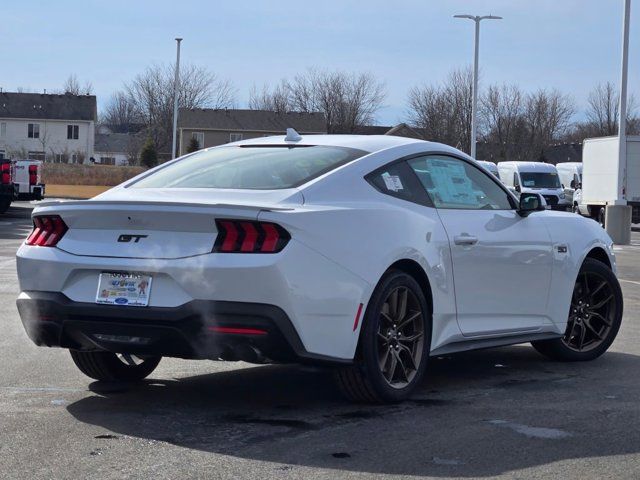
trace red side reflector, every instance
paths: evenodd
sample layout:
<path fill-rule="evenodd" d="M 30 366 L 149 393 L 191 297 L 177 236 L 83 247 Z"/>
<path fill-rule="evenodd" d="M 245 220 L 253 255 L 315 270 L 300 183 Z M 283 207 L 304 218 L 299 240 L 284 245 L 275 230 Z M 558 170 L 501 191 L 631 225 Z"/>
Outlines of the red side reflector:
<path fill-rule="evenodd" d="M 278 253 L 286 246 L 291 237 L 289 233 L 282 227 L 274 223 L 255 221 L 224 219 L 226 220 L 216 220 L 218 234 L 212 251 L 223 253 Z"/>
<path fill-rule="evenodd" d="M 40 215 L 33 218 L 34 228 L 33 230 L 26 240 L 26 244 L 29 245 L 51 247 L 55 246 L 67 231 L 69 229 L 60 216 L 56 215 Z"/>
<path fill-rule="evenodd" d="M 247 328 L 242 328 L 224 327 L 214 326 L 208 328 L 210 331 L 218 333 L 229 334 L 254 335 L 266 335 L 267 331 L 259 329 Z"/>
<path fill-rule="evenodd" d="M 359 323 L 363 307 L 363 305 L 361 302 L 358 307 L 354 322 L 353 329 L 354 333 L 357 330 Z"/>

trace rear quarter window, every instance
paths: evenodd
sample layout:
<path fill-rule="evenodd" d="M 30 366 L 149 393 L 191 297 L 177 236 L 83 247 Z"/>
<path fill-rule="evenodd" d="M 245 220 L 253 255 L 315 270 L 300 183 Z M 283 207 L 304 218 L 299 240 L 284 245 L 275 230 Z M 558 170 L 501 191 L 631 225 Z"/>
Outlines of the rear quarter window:
<path fill-rule="evenodd" d="M 369 174 L 365 177 L 368 182 L 381 193 L 415 203 L 428 206 L 432 206 L 432 204 L 411 168 L 407 164 L 405 161 L 400 161 L 382 167 Z"/>

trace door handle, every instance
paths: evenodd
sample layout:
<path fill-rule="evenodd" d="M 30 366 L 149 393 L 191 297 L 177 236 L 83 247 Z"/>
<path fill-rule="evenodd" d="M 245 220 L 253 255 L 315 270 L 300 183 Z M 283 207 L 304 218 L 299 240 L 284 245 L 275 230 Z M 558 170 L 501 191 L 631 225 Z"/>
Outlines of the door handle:
<path fill-rule="evenodd" d="M 463 234 L 464 235 L 459 235 L 454 237 L 454 243 L 457 245 L 464 245 L 469 246 L 474 245 L 478 242 L 478 238 L 474 236 Z"/>

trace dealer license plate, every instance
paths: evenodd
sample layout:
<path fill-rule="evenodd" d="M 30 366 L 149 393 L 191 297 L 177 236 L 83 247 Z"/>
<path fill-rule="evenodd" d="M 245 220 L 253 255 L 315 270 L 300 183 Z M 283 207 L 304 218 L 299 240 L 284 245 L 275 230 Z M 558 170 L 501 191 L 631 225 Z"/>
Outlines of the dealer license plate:
<path fill-rule="evenodd" d="M 151 276 L 142 274 L 126 273 L 102 272 L 99 277 L 98 288 L 96 298 L 96 303 L 101 304 L 105 304 L 127 306 L 139 306 L 143 307 L 148 305 L 152 280 Z"/>

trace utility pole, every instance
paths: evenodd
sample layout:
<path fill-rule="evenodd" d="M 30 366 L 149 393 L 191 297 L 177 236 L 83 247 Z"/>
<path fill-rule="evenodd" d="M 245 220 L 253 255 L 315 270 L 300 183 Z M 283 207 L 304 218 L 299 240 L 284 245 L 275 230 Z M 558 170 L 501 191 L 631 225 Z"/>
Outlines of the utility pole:
<path fill-rule="evenodd" d="M 171 159 L 176 158 L 177 132 L 178 108 L 179 82 L 179 72 L 180 54 L 180 50 L 182 38 L 175 38 L 177 45 L 177 50 L 175 70 L 174 89 L 174 98 L 173 121 L 173 132 Z"/>

